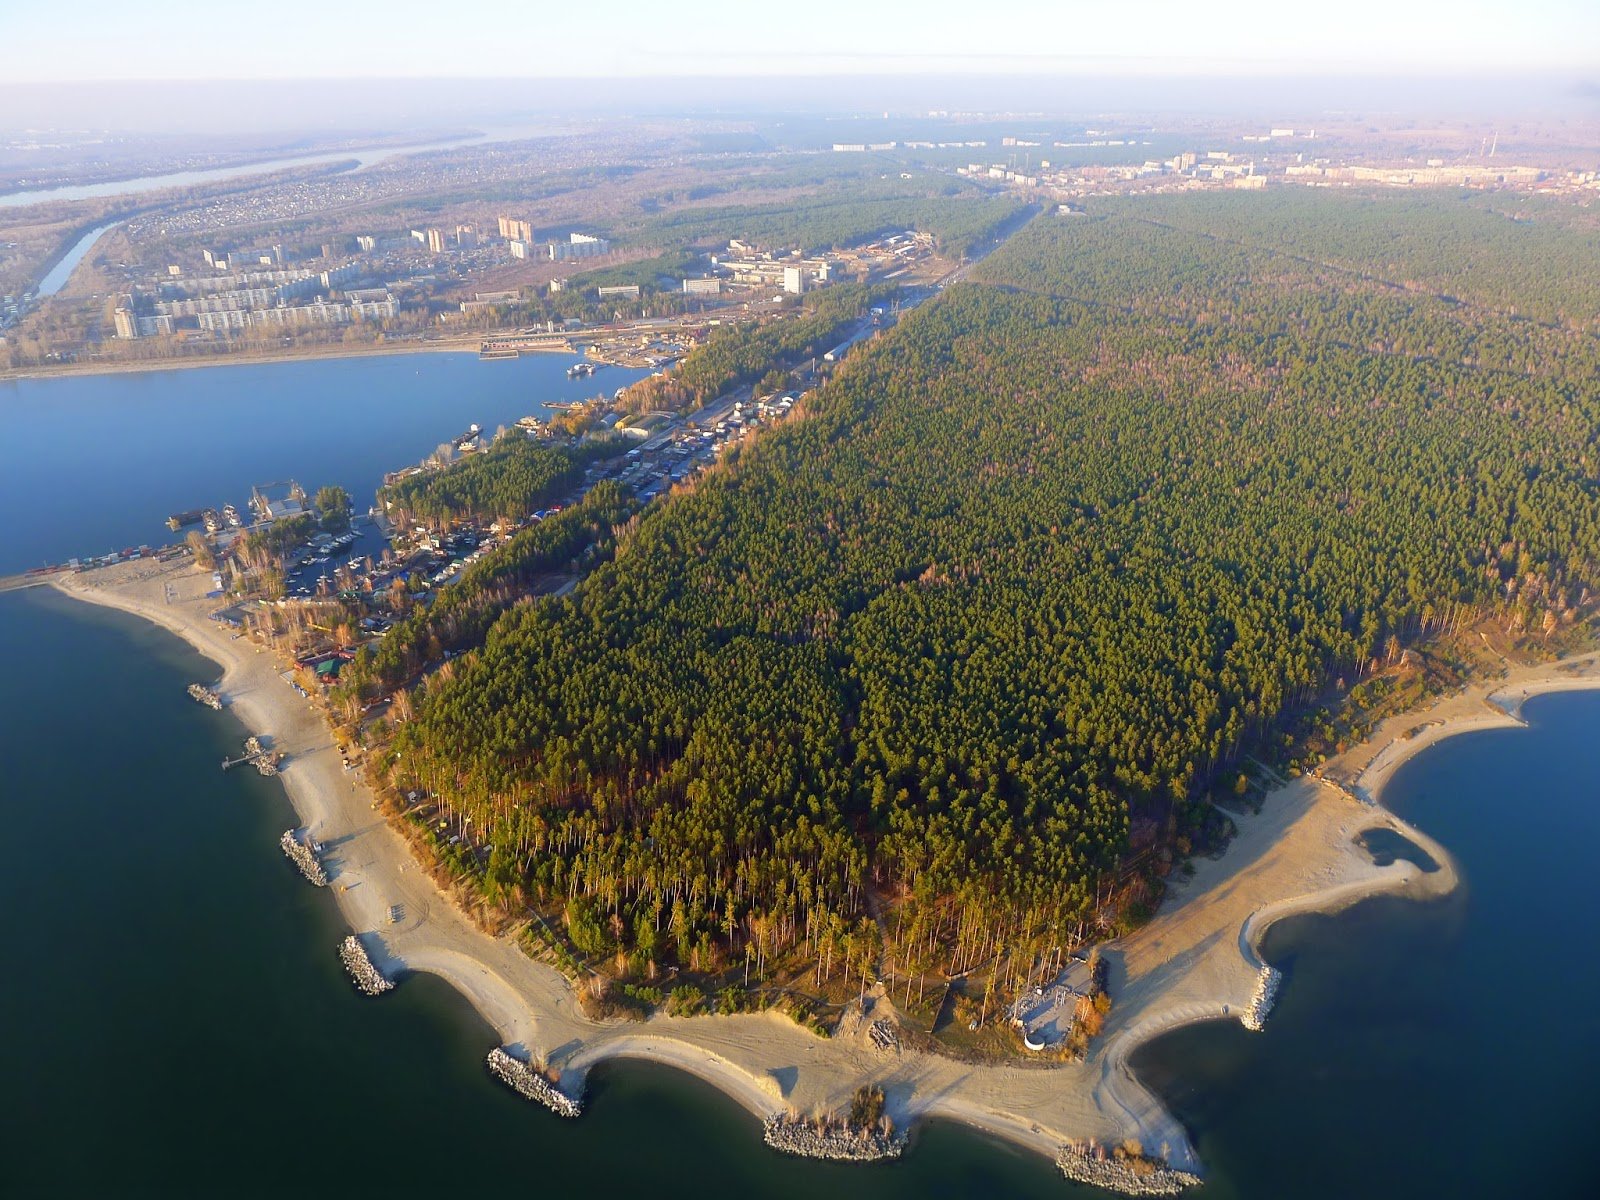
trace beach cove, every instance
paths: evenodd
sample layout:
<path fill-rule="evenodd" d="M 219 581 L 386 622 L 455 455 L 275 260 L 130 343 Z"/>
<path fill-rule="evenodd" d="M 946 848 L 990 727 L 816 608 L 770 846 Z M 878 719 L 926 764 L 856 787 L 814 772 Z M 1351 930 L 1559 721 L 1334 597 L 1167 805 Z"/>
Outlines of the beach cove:
<path fill-rule="evenodd" d="M 1447 893 L 1456 882 L 1448 851 L 1401 820 L 1316 779 L 1300 779 L 1270 795 L 1260 817 L 1240 819 L 1240 835 L 1220 859 L 1200 863 L 1147 927 L 1107 948 L 1116 1007 L 1088 1061 L 1049 1069 L 974 1066 L 908 1051 L 889 1057 L 862 1038 L 822 1040 L 777 1015 L 654 1019 L 644 1024 L 596 1024 L 582 1016 L 566 980 L 510 943 L 478 932 L 421 870 L 402 839 L 379 817 L 361 780 L 343 767 L 320 715 L 284 682 L 270 656 L 209 620 L 203 578 L 188 567 L 140 563 L 56 580 L 74 597 L 116 607 L 162 625 L 223 666 L 221 689 L 233 714 L 289 757 L 281 777 L 302 823 L 331 850 L 325 857 L 341 912 L 386 973 L 419 972 L 439 976 L 463 993 L 504 1043 L 524 1053 L 547 1055 L 568 1094 L 581 1097 L 588 1072 L 614 1057 L 661 1062 L 710 1082 L 758 1117 L 841 1108 L 860 1082 L 880 1082 L 901 1125 L 932 1119 L 956 1120 L 1051 1158 L 1072 1138 L 1115 1143 L 1131 1136 L 1189 1170 L 1202 1166 L 1180 1124 L 1129 1069 L 1129 1058 L 1148 1040 L 1182 1025 L 1240 1015 L 1248 1008 L 1262 968 L 1258 947 L 1276 920 L 1301 912 L 1334 911 L 1381 891 L 1426 898 Z M 1328 771 L 1356 771 L 1358 790 L 1377 790 L 1404 760 L 1453 732 L 1517 724 L 1516 707 L 1540 692 L 1600 686 L 1592 656 L 1578 663 L 1526 668 L 1439 702 L 1430 712 L 1396 718 Z M 1428 872 L 1404 859 L 1381 865 L 1355 839 L 1373 829 L 1389 829 L 1426 851 L 1442 868 Z M 393 904 L 407 915 L 397 926 L 386 921 Z M 1427 735 L 1405 736 L 1421 723 Z"/>

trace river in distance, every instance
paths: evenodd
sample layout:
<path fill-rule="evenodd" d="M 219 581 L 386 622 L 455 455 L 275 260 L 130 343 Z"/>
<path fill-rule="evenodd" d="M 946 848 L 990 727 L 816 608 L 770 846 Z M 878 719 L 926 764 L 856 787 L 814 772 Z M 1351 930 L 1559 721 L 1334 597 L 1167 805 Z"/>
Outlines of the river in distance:
<path fill-rule="evenodd" d="M 7 986 L 0 989 L 0 1075 L 11 1098 L 0 1115 L 8 1194 L 405 1194 L 482 1185 L 665 1196 L 948 1197 L 1093 1195 L 1065 1184 L 1046 1161 L 947 1123 L 922 1128 L 904 1162 L 864 1167 L 783 1159 L 761 1145 L 756 1120 L 705 1084 L 659 1066 L 613 1063 L 594 1072 L 585 1116 L 566 1123 L 493 1083 L 481 1065 L 495 1033 L 440 979 L 416 975 L 378 1001 L 355 994 L 333 954 L 344 928 L 329 893 L 305 886 L 275 846 L 295 818 L 278 781 L 216 768 L 243 736 L 232 716 L 194 706 L 182 687 L 213 669 L 182 642 L 138 619 L 39 590 L 0 595 L 0 811 L 13 847 L 0 881 Z M 1289 977 L 1264 1035 L 1223 1022 L 1177 1032 L 1145 1049 L 1137 1065 L 1188 1122 L 1209 1172 L 1204 1199 L 1291 1196 L 1586 1196 L 1575 1147 L 1595 1116 L 1600 1034 L 1594 1006 L 1600 922 L 1582 884 L 1600 825 L 1600 769 L 1592 748 L 1600 695 L 1536 699 L 1530 729 L 1466 735 L 1430 750 L 1395 776 L 1390 801 L 1454 852 L 1467 883 L 1442 903 L 1372 900 L 1337 916 L 1300 918 L 1273 929 L 1266 949 Z M 472 420 L 492 429 L 551 400 L 592 394 L 595 381 L 566 381 L 561 358 L 493 363 L 433 354 L 36 381 L 0 387 L 2 570 L 110 547 L 164 540 L 167 511 L 242 497 L 250 483 L 292 475 L 308 485 L 340 481 L 363 503 L 383 470 L 414 460 Z"/>
<path fill-rule="evenodd" d="M 219 167 L 154 174 L 100 182 L 0 192 L 0 208 L 19 207 L 58 201 L 75 201 L 102 197 L 136 195 L 172 188 L 192 186 L 322 164 L 348 162 L 355 171 L 392 158 L 535 137 L 551 131 L 549 125 L 496 126 L 475 135 L 420 142 L 414 144 L 359 147 L 269 158 Z"/>

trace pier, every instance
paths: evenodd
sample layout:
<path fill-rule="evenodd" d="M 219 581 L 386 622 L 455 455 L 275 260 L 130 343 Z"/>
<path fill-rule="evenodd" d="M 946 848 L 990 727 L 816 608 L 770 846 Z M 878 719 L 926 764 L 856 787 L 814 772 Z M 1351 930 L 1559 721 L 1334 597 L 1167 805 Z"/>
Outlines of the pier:
<path fill-rule="evenodd" d="M 50 582 L 50 577 L 54 572 L 45 572 L 41 571 L 0 577 L 0 593 L 45 585 Z"/>
<path fill-rule="evenodd" d="M 271 776 L 277 774 L 281 756 L 275 751 L 269 751 L 263 747 L 258 737 L 252 736 L 244 742 L 244 754 L 236 758 L 223 758 L 221 766 L 224 771 L 245 763 L 253 763 L 262 776 Z"/>

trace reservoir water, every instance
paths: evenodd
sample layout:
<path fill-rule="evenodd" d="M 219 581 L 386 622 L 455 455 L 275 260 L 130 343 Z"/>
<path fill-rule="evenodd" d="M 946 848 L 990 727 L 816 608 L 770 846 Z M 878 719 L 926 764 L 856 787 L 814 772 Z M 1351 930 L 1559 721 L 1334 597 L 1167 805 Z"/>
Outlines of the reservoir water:
<path fill-rule="evenodd" d="M 551 416 L 548 402 L 586 399 L 636 381 L 646 372 L 606 366 L 590 379 L 568 379 L 565 370 L 579 359 L 552 354 L 483 362 L 475 354 L 430 352 L 0 382 L 0 574 L 143 544 L 158 545 L 175 539 L 164 523 L 170 513 L 232 502 L 243 512 L 253 485 L 294 478 L 309 490 L 334 482 L 349 490 L 358 512 L 370 505 L 384 472 L 415 463 L 475 422 L 491 433 L 525 415 Z"/>
<path fill-rule="evenodd" d="M 1133 1063 L 1184 1119 L 1213 1178 L 1196 1200 L 1248 1197 L 1593 1197 L 1598 1185 L 1585 1149 L 1600 1111 L 1600 913 L 1591 888 L 1594 849 L 1600 842 L 1600 692 L 1535 697 L 1525 708 L 1531 728 L 1471 733 L 1437 744 L 1404 766 L 1385 789 L 1385 803 L 1451 851 L 1465 884 L 1437 903 L 1377 898 L 1339 915 L 1298 918 L 1270 929 L 1263 950 L 1288 976 L 1264 1035 L 1220 1022 L 1177 1031 L 1144 1048 Z"/>
<path fill-rule="evenodd" d="M 950 1124 L 923 1129 L 906 1161 L 866 1168 L 783 1159 L 761 1146 L 756 1121 L 705 1085 L 660 1067 L 620 1063 L 595 1073 L 586 1116 L 567 1124 L 492 1083 L 480 1064 L 495 1035 L 441 980 L 419 975 L 376 1002 L 356 995 L 333 957 L 342 926 L 329 894 L 305 886 L 275 846 L 294 817 L 278 782 L 215 767 L 242 735 L 232 716 L 193 705 L 182 686 L 212 669 L 164 630 L 39 589 L 0 595 L 0 817 L 9 833 L 0 942 L 7 979 L 0 991 L 0 1073 L 9 1098 L 0 1115 L 7 1195 L 394 1194 L 501 1185 L 566 1193 L 887 1198 L 1094 1195 L 1065 1185 L 1046 1162 Z M 1372 900 L 1338 916 L 1296 919 L 1272 930 L 1266 949 L 1289 977 L 1264 1035 L 1221 1022 L 1177 1032 L 1146 1048 L 1137 1063 L 1190 1125 L 1210 1175 L 1201 1197 L 1579 1196 L 1593 1193 L 1580 1148 L 1596 1114 L 1600 1056 L 1600 915 L 1587 889 L 1591 849 L 1600 839 L 1600 694 L 1533 700 L 1529 729 L 1473 734 L 1440 744 L 1399 772 L 1387 793 L 1393 805 L 1453 852 L 1466 885 L 1442 903 Z M 483 364 L 470 356 L 428 354 L 0 384 L 0 569 L 169 537 L 161 519 L 175 508 L 243 500 L 251 481 L 341 482 L 364 504 L 383 469 L 417 459 L 472 420 L 492 429 L 549 401 L 619 386 L 623 372 L 570 382 L 558 357 Z M 1374 842 L 1374 854 L 1406 855 L 1406 847 Z"/>

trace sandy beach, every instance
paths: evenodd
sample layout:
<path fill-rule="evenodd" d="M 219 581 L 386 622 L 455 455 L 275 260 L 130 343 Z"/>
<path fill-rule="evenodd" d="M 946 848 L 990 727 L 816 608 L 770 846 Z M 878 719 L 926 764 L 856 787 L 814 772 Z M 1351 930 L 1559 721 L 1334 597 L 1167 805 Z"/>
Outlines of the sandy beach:
<path fill-rule="evenodd" d="M 1304 777 L 1272 792 L 1260 815 L 1235 818 L 1240 832 L 1220 859 L 1196 861 L 1192 878 L 1175 877 L 1154 920 L 1105 948 L 1114 1007 L 1086 1062 L 1048 1068 L 975 1066 L 920 1052 L 879 1050 L 860 1032 L 825 1040 L 776 1015 L 709 1016 L 601 1024 L 585 1019 L 566 979 L 511 944 L 478 931 L 420 868 L 401 836 L 374 810 L 372 797 L 357 774 L 345 771 L 321 714 L 280 676 L 274 657 L 210 619 L 209 577 L 186 564 L 143 561 L 51 580 L 65 594 L 139 615 L 172 631 L 220 665 L 223 701 L 247 729 L 287 756 L 281 777 L 300 819 L 327 848 L 324 860 L 340 910 L 386 972 L 427 971 L 459 988 L 508 1046 L 544 1054 L 574 1095 L 593 1066 L 612 1058 L 644 1058 L 672 1065 L 714 1084 L 755 1114 L 839 1109 L 865 1081 L 883 1085 L 891 1112 L 902 1125 L 931 1117 L 957 1120 L 1053 1157 L 1066 1140 L 1091 1138 L 1114 1144 L 1132 1136 L 1186 1170 L 1201 1168 L 1183 1129 L 1126 1065 L 1133 1050 L 1158 1033 L 1193 1021 L 1238 1017 L 1248 1005 L 1259 975 L 1259 941 L 1272 922 L 1297 912 L 1336 909 L 1381 891 L 1428 897 L 1454 887 L 1455 870 L 1445 849 L 1373 803 L 1396 768 L 1422 750 L 1457 732 L 1518 724 L 1522 701 L 1541 692 L 1600 687 L 1596 654 L 1554 665 L 1524 668 L 1384 723 L 1372 739 L 1325 765 L 1323 779 Z M 1403 860 L 1379 867 L 1355 838 L 1378 827 L 1393 829 L 1425 849 L 1442 868 L 1429 875 Z M 389 925 L 387 912 L 402 904 L 405 919 Z"/>

